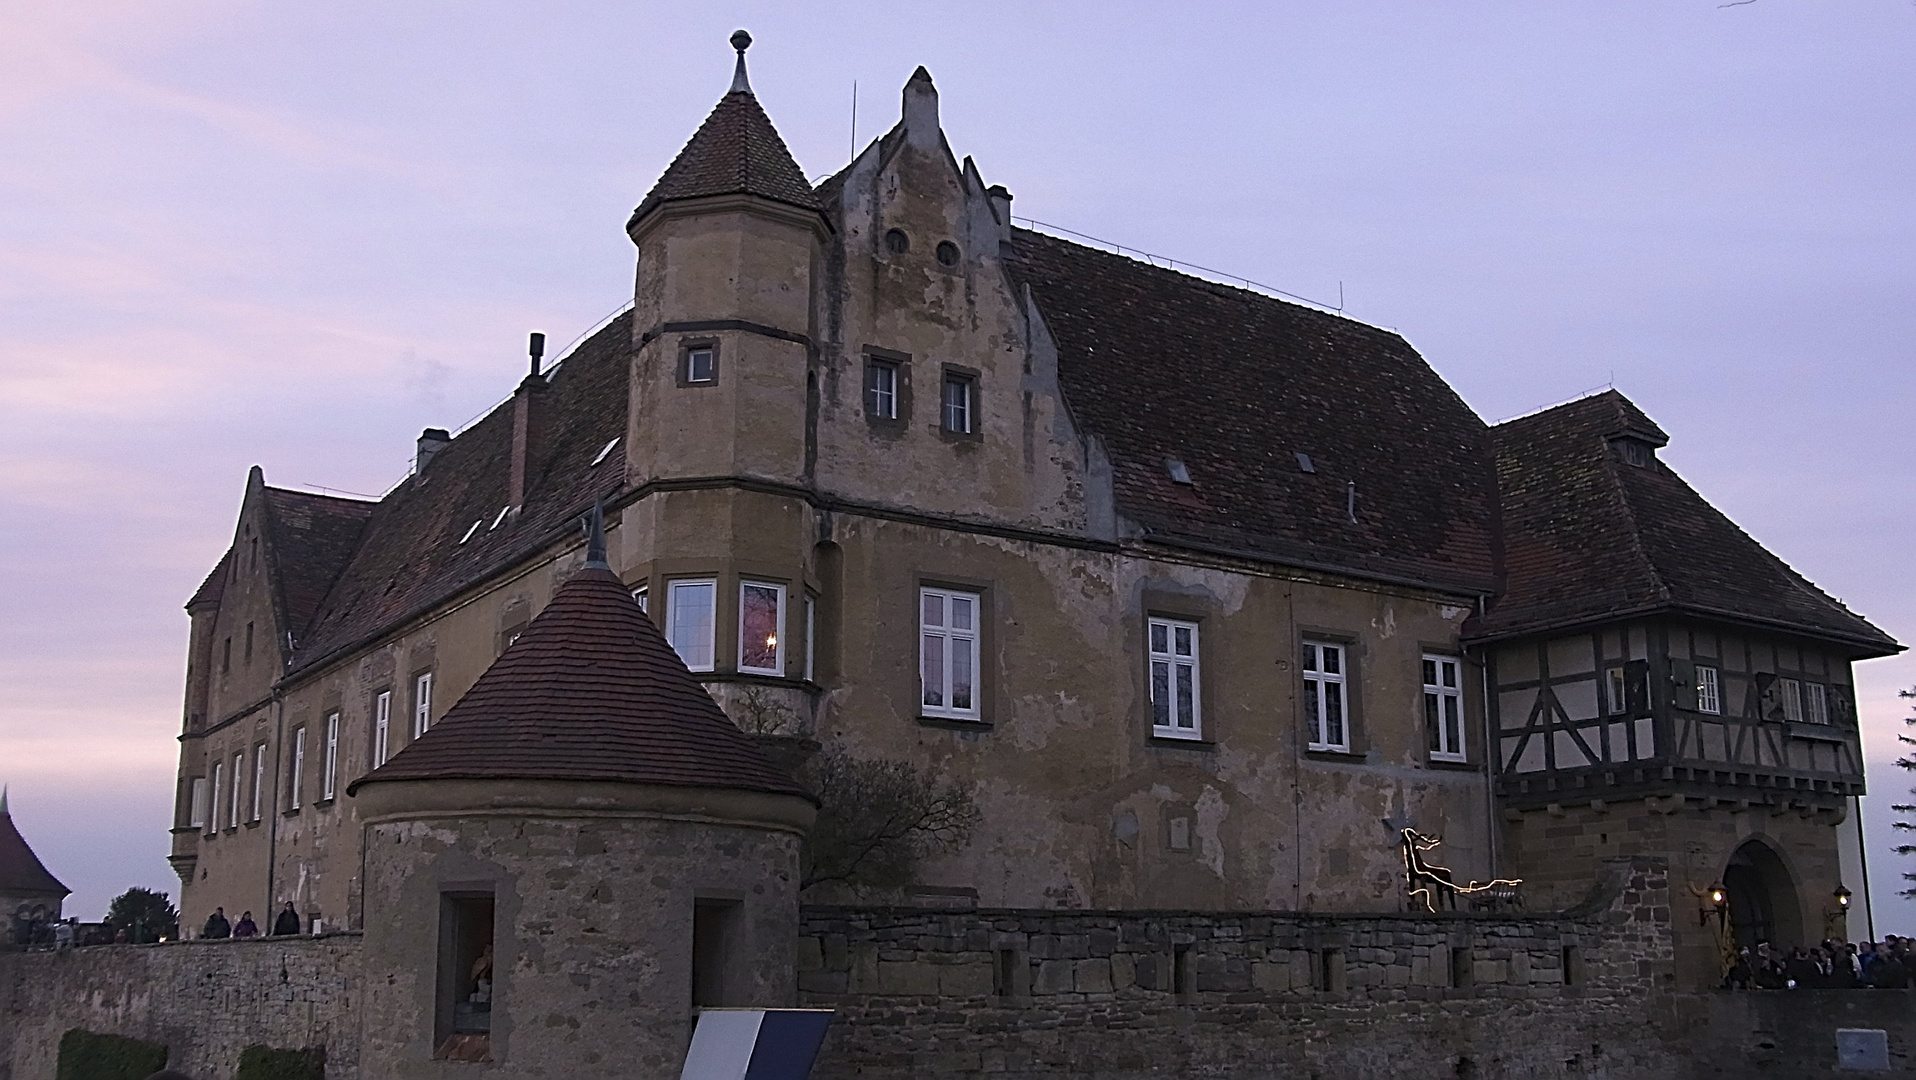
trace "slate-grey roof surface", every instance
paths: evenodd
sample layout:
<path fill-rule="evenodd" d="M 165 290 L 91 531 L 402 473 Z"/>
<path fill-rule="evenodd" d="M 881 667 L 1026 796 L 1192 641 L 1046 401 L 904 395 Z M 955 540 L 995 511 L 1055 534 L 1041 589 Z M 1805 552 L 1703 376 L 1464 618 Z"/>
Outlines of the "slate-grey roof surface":
<path fill-rule="evenodd" d="M 1492 591 L 1492 476 L 1486 425 L 1399 335 L 1324 312 L 1196 278 L 1024 229 L 1016 229 L 1009 254 L 1013 275 L 1029 287 L 1058 346 L 1060 381 L 1075 418 L 1104 444 L 1113 466 L 1118 509 L 1158 540 L 1204 543 L 1295 564 L 1427 582 L 1470 594 Z M 1175 483 L 1165 463 L 1173 458 L 1187 465 L 1193 484 Z M 1304 472 L 1298 453 L 1308 454 L 1314 472 Z"/>
<path fill-rule="evenodd" d="M 275 564 L 274 580 L 279 593 L 282 614 L 295 636 L 306 627 L 358 547 L 361 531 L 378 504 L 370 501 L 266 487 L 264 491 L 265 523 Z"/>
<path fill-rule="evenodd" d="M 70 891 L 47 870 L 18 831 L 9 812 L 0 805 L 0 893 L 39 893 L 67 895 Z M 12 916 L 12 911 L 0 911 L 0 919 Z"/>
<path fill-rule="evenodd" d="M 430 730 L 347 790 L 384 781 L 432 779 L 541 779 L 626 782 L 810 795 L 776 766 L 721 711 L 616 576 L 610 570 L 588 567 L 572 575 L 528 626 Z"/>
<path fill-rule="evenodd" d="M 725 95 L 633 213 L 634 221 L 666 201 L 732 194 L 751 194 L 813 211 L 820 205 L 803 173 L 752 92 L 734 90 Z"/>
<path fill-rule="evenodd" d="M 1625 462 L 1610 444 L 1614 436 L 1633 435 L 1652 445 L 1666 441 L 1660 429 L 1621 393 L 1609 391 L 1499 425 L 1492 430 L 1501 488 L 1506 583 L 1483 620 L 1471 629 L 1475 637 L 1492 638 L 1649 611 L 1675 610 L 1777 627 L 1850 643 L 1858 656 L 1883 654 L 1901 649 L 1891 637 L 1814 586 L 1728 519 L 1658 459 L 1641 466 Z"/>

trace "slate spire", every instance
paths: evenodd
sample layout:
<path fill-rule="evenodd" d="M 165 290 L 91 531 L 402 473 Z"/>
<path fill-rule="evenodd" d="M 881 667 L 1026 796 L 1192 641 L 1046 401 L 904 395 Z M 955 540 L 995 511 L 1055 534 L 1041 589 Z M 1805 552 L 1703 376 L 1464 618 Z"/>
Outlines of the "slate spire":
<path fill-rule="evenodd" d="M 728 789 L 811 797 L 729 720 L 687 668 L 615 573 L 596 560 L 567 579 L 544 609 L 435 725 L 379 768 L 347 788 L 350 795 L 363 784 L 431 779 L 596 781 Z"/>
<path fill-rule="evenodd" d="M 810 210 L 820 209 L 812 188 L 756 98 L 747 79 L 744 54 L 752 39 L 742 29 L 731 37 L 738 55 L 731 87 L 635 211 L 628 229 L 658 206 L 671 201 L 734 194 L 753 195 Z"/>
<path fill-rule="evenodd" d="M 47 870 L 15 827 L 11 818 L 5 789 L 0 788 L 0 893 L 34 893 L 65 896 L 71 892 Z"/>

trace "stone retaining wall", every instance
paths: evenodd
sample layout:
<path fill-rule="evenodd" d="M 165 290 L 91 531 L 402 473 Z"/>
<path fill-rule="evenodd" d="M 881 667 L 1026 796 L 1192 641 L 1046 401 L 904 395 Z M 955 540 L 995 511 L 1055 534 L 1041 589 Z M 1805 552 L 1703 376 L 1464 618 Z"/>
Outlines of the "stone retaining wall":
<path fill-rule="evenodd" d="M 58 952 L 0 953 L 0 1080 L 52 1080 L 61 1034 L 73 1027 L 163 1042 L 170 1048 L 169 1065 L 197 1078 L 231 1078 L 245 1046 L 260 1044 L 286 1048 L 324 1046 L 328 1055 L 327 1076 L 333 1080 L 358 1080 L 360 938 L 356 933 L 320 937 L 181 942 L 148 946 L 106 945 Z"/>

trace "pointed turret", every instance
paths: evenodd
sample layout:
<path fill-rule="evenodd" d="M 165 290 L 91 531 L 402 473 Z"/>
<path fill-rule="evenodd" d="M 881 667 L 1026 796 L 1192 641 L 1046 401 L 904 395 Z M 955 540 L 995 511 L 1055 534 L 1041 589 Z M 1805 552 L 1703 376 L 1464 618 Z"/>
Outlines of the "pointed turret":
<path fill-rule="evenodd" d="M 752 39 L 742 29 L 730 39 L 738 54 L 733 83 L 718 104 L 640 204 L 628 225 L 628 232 L 658 206 L 673 201 L 727 195 L 751 195 L 814 211 L 819 205 L 808 182 L 750 88 L 745 65 L 745 51 Z"/>
<path fill-rule="evenodd" d="M 10 814 L 7 789 L 0 788 L 0 919 L 13 914 L 17 906 L 32 906 L 29 901 L 39 904 L 57 915 L 59 903 L 71 892 L 48 871 L 16 828 Z"/>

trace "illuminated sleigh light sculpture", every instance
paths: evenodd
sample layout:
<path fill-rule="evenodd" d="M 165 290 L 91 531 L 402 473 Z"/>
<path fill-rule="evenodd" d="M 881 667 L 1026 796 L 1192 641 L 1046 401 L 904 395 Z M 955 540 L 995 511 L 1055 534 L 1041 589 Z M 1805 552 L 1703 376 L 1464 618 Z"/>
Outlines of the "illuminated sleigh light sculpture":
<path fill-rule="evenodd" d="M 1442 840 L 1406 827 L 1399 832 L 1406 879 L 1407 895 L 1414 909 L 1420 905 L 1424 911 L 1455 910 L 1457 895 L 1470 896 L 1473 910 L 1521 909 L 1523 905 L 1520 889 L 1522 879 L 1493 879 L 1487 882 L 1456 883 L 1450 869 L 1430 862 L 1424 855 L 1442 844 Z"/>

